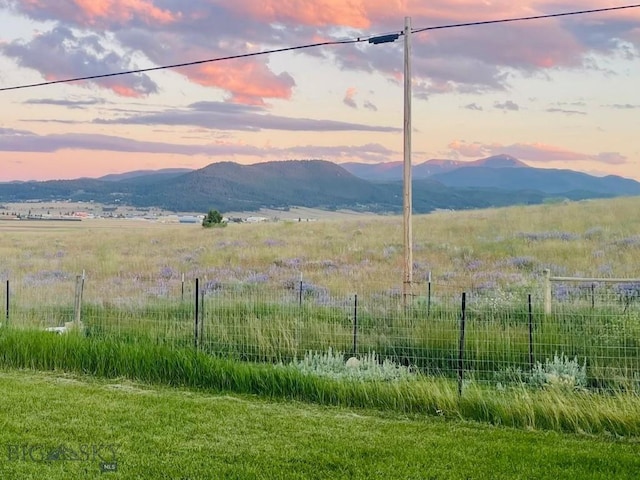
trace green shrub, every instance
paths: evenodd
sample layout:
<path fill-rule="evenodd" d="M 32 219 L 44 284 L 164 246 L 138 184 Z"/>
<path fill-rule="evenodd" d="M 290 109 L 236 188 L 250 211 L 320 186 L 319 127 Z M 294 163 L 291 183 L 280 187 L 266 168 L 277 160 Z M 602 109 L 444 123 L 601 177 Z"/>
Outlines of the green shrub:
<path fill-rule="evenodd" d="M 577 357 L 569 359 L 563 352 L 559 357 L 556 352 L 552 360 L 546 359 L 544 365 L 537 361 L 529 378 L 529 383 L 538 387 L 545 387 L 575 389 L 585 388 L 587 386 L 586 363 L 586 358 L 583 365 L 579 364 Z"/>
<path fill-rule="evenodd" d="M 208 228 L 216 226 L 218 227 L 227 225 L 223 221 L 222 215 L 216 210 L 210 210 L 204 218 L 202 224 L 203 227 Z"/>
<path fill-rule="evenodd" d="M 374 352 L 364 355 L 360 358 L 352 357 L 345 361 L 345 355 L 341 352 L 334 352 L 330 347 L 327 353 L 315 352 L 310 351 L 306 353 L 304 358 L 300 360 L 295 359 L 290 365 L 302 373 L 331 378 L 339 380 L 343 379 L 365 381 L 393 381 L 417 379 L 417 374 L 407 367 L 397 364 L 389 359 L 385 359 L 381 362 L 379 356 Z"/>

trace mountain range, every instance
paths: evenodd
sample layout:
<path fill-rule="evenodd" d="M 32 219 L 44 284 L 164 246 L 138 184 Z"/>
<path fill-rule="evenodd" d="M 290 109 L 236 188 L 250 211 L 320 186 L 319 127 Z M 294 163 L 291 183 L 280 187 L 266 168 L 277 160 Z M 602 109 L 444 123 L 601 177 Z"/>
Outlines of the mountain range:
<path fill-rule="evenodd" d="M 508 155 L 498 155 L 469 162 L 465 162 L 456 160 L 438 159 L 432 159 L 422 163 L 412 165 L 412 175 L 413 179 L 423 179 L 465 167 L 511 168 L 529 168 L 528 165 L 513 157 Z M 348 163 L 340 164 L 346 170 L 363 179 L 379 181 L 401 180 L 403 176 L 403 162 L 387 162 L 376 164 Z"/>
<path fill-rule="evenodd" d="M 579 191 L 615 196 L 639 194 L 637 181 L 613 175 L 602 177 L 596 177 L 580 172 L 564 169 L 542 169 L 530 167 L 523 162 L 509 155 L 498 155 L 470 162 L 464 162 L 452 160 L 429 160 L 421 164 L 412 166 L 412 179 L 429 178 L 450 187 L 497 188 L 517 191 L 531 189 L 550 194 L 560 194 Z M 376 165 L 352 163 L 342 165 L 345 169 L 362 178 L 374 181 L 398 180 L 402 178 L 403 168 L 401 161 Z"/>
<path fill-rule="evenodd" d="M 337 164 L 321 160 L 291 160 L 244 165 L 231 162 L 214 163 L 197 170 L 180 169 L 144 170 L 108 175 L 100 178 L 0 183 L 0 202 L 67 200 L 92 201 L 107 204 L 125 204 L 137 207 L 156 207 L 178 212 L 204 212 L 214 208 L 220 211 L 255 211 L 261 208 L 286 208 L 296 206 L 329 209 L 351 209 L 361 211 L 396 213 L 402 211 L 402 162 L 391 162 L 373 165 L 357 163 Z M 618 176 L 596 177 L 575 171 L 533 168 L 509 155 L 499 155 L 470 162 L 447 160 L 430 160 L 412 167 L 412 187 L 413 209 L 418 214 L 440 209 L 463 209 L 520 204 L 533 204 L 564 198 L 573 200 L 624 195 L 640 195 L 640 182 Z"/>

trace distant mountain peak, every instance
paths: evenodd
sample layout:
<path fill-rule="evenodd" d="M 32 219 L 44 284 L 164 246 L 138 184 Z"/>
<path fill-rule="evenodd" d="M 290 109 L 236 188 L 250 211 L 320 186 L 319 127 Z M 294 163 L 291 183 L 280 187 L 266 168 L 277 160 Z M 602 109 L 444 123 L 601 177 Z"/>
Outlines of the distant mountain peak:
<path fill-rule="evenodd" d="M 180 175 L 192 171 L 191 169 L 185 168 L 163 168 L 165 169 L 147 170 L 141 170 L 129 171 L 122 173 L 108 174 L 97 178 L 97 180 L 113 182 L 125 181 L 142 177 Z"/>
<path fill-rule="evenodd" d="M 427 165 L 443 167 L 457 167 L 465 163 L 457 160 L 445 159 L 431 159 L 422 163 L 421 165 Z"/>
<path fill-rule="evenodd" d="M 481 166 L 491 168 L 528 168 L 529 166 L 523 162 L 512 156 L 507 154 L 500 154 L 481 159 L 471 163 L 470 165 L 477 166 Z"/>
<path fill-rule="evenodd" d="M 480 167 L 493 169 L 514 168 L 531 168 L 525 163 L 510 155 L 504 154 L 500 154 L 473 161 L 466 161 L 447 159 L 430 159 L 420 163 L 414 163 L 412 166 L 413 179 L 421 179 L 467 167 Z M 341 164 L 343 168 L 358 177 L 371 181 L 390 181 L 402 179 L 403 173 L 403 162 L 396 161 L 374 164 L 354 163 L 356 162 Z"/>

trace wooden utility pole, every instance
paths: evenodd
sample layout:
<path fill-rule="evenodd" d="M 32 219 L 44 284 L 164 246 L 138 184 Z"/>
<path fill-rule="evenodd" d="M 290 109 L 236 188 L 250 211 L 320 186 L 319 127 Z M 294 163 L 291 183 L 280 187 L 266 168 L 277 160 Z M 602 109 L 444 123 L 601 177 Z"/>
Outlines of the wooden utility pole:
<path fill-rule="evenodd" d="M 411 17 L 405 17 L 404 38 L 404 150 L 403 177 L 403 204 L 404 256 L 404 269 L 403 292 L 404 302 L 406 307 L 412 296 L 413 272 L 412 237 L 412 184 L 411 139 L 412 128 L 411 121 L 412 76 L 411 69 Z"/>

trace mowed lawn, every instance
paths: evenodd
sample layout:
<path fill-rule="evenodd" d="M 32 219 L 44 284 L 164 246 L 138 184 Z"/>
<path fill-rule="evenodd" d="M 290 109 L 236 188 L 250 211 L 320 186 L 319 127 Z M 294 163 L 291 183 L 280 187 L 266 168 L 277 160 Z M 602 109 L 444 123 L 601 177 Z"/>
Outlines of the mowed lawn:
<path fill-rule="evenodd" d="M 323 407 L 301 403 L 267 401 L 256 397 L 199 392 L 51 373 L 27 371 L 0 370 L 0 441 L 4 450 L 0 459 L 0 479 L 68 479 L 72 478 L 131 479 L 338 479 L 342 478 L 383 479 L 508 479 L 563 478 L 637 479 L 640 474 L 640 444 L 637 440 L 567 435 L 552 432 L 524 431 L 431 417 L 406 417 L 391 413 Z"/>

